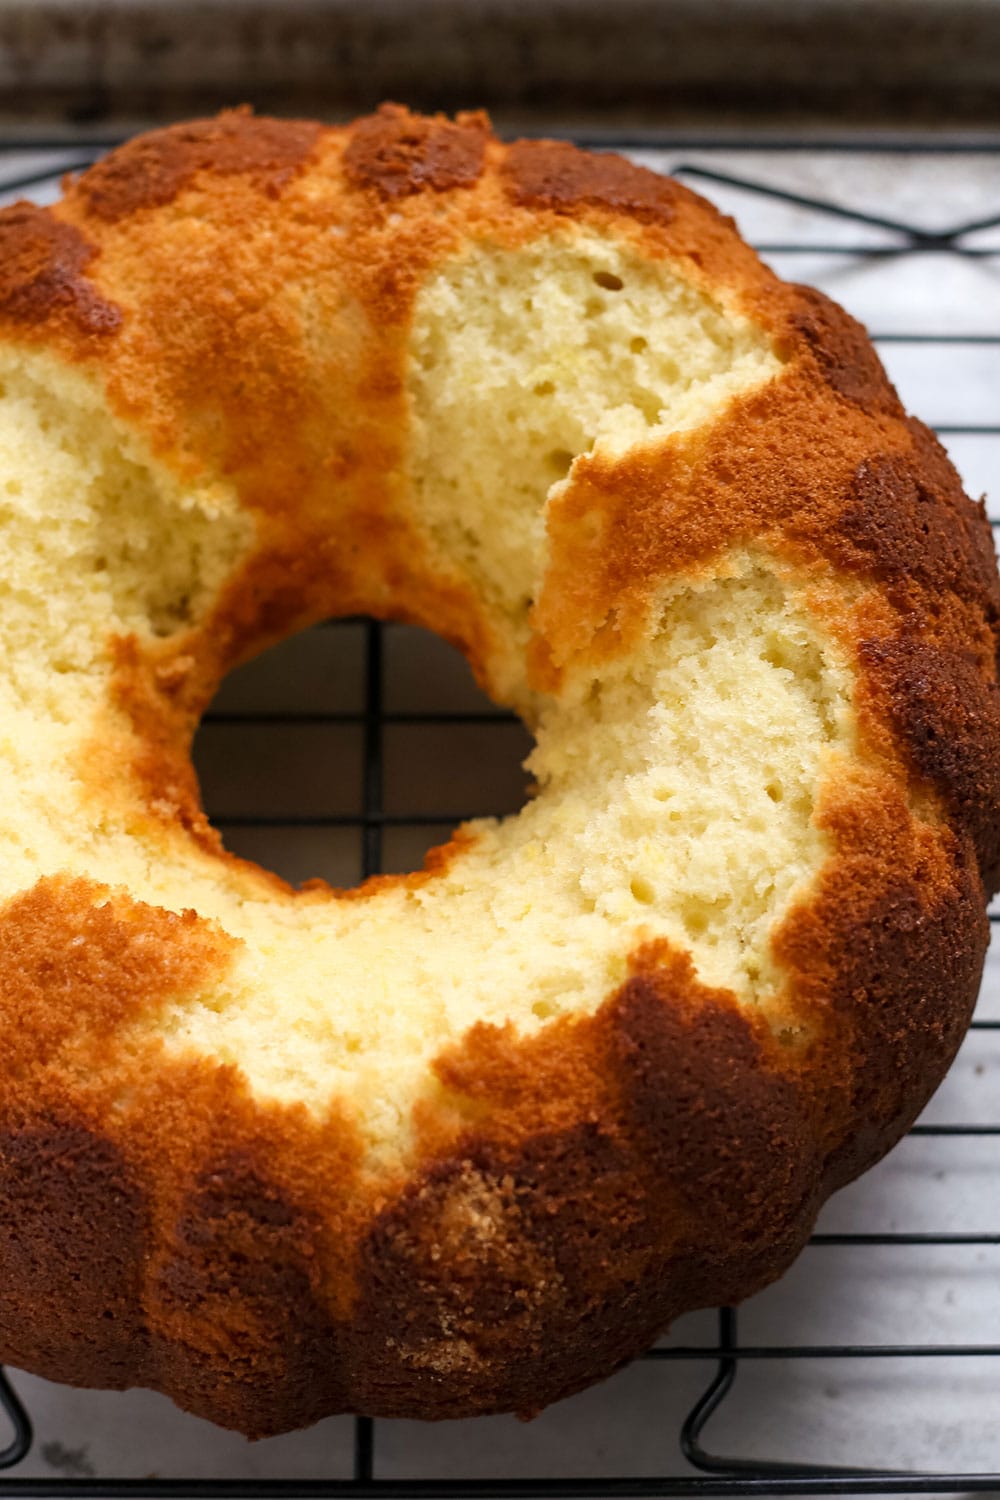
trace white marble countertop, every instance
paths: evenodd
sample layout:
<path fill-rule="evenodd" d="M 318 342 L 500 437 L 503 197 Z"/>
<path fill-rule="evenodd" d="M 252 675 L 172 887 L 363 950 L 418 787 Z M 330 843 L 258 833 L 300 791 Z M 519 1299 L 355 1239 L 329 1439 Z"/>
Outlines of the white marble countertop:
<path fill-rule="evenodd" d="M 984 493 L 1000 521 L 1000 224 L 971 232 L 959 242 L 971 255 L 913 246 L 905 234 L 746 190 L 689 179 L 728 210 L 780 274 L 819 284 L 868 324 L 907 406 L 940 430 L 973 495 Z M 713 1451 L 753 1458 L 911 1470 L 1000 1471 L 1000 1357 L 840 1358 L 746 1362 L 704 1438 Z M 676 1444 L 679 1425 L 714 1373 L 711 1359 L 639 1364 L 525 1425 L 504 1417 L 429 1427 L 407 1421 L 376 1424 L 375 1473 L 380 1477 L 691 1475 Z M 741 1339 L 755 1345 L 1000 1344 L 1000 1244 L 811 1246 L 784 1280 L 740 1310 Z M 234 1478 L 339 1478 L 352 1473 L 353 1424 L 339 1417 L 298 1435 L 252 1444 L 180 1413 L 164 1398 L 144 1392 L 109 1394 L 64 1389 L 15 1372 L 12 1380 L 34 1419 L 37 1435 L 31 1455 L 5 1477 L 216 1476 Z M 677 148 L 635 153 L 659 169 L 684 163 L 934 231 L 1000 214 L 1000 142 L 990 151 Z M 1000 1156 L 996 1137 L 916 1135 L 825 1208 L 819 1228 L 826 1233 L 1000 1235 Z M 441 831 L 418 820 L 440 806 L 499 811 L 520 805 L 525 736 L 518 726 L 502 721 L 461 726 L 388 723 L 385 730 L 385 806 L 416 819 L 385 837 L 387 868 L 413 867 Z M 360 726 L 240 728 L 215 721 L 202 729 L 198 755 L 208 806 L 218 814 L 350 811 L 360 805 Z M 273 712 L 301 707 L 356 713 L 363 705 L 363 626 L 348 625 L 304 635 L 229 680 L 215 708 Z M 385 709 L 397 714 L 488 709 L 452 651 L 418 631 L 386 629 Z M 299 830 L 232 830 L 229 844 L 295 878 L 318 874 L 348 884 L 359 875 L 360 835 L 356 829 Z M 975 1030 L 922 1123 L 1000 1124 L 1000 1031 Z M 714 1313 L 682 1318 L 665 1343 L 713 1345 L 717 1331 Z M 65 152 L 0 157 L 0 184 L 22 173 L 56 168 Z M 996 944 L 989 961 L 978 1016 L 1000 1019 L 1000 949 Z"/>

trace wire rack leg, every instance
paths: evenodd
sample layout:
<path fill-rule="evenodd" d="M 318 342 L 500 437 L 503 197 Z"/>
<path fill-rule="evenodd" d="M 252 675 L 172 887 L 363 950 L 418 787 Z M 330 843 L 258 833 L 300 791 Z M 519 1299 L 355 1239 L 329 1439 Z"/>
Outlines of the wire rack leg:
<path fill-rule="evenodd" d="M 383 752 L 382 718 L 383 708 L 383 650 L 382 627 L 377 621 L 369 621 L 366 625 L 363 806 L 364 827 L 362 855 L 362 873 L 364 878 L 380 873 L 382 868 Z"/>
<path fill-rule="evenodd" d="M 373 1477 L 374 1455 L 374 1419 L 359 1416 L 355 1421 L 354 1478 L 357 1483 L 370 1484 Z"/>
<path fill-rule="evenodd" d="M 712 1381 L 683 1424 L 680 1435 L 680 1445 L 685 1458 L 695 1467 L 705 1472 L 716 1473 L 729 1471 L 731 1462 L 713 1456 L 701 1446 L 701 1435 L 709 1419 L 725 1399 L 734 1384 L 736 1373 L 736 1359 L 727 1352 L 720 1360 Z M 735 1348 L 736 1336 L 736 1315 L 734 1309 L 724 1308 L 719 1310 L 719 1349 L 727 1351 Z"/>
<path fill-rule="evenodd" d="M 364 757 L 364 825 L 362 855 L 362 871 L 364 878 L 380 873 L 382 866 L 382 829 L 379 821 L 383 804 L 383 755 L 382 732 L 383 697 L 383 648 L 382 625 L 370 620 L 366 626 Z M 371 1418 L 361 1417 L 355 1419 L 354 1479 L 358 1484 L 370 1484 L 373 1477 L 374 1453 L 374 1423 Z"/>
<path fill-rule="evenodd" d="M 757 1479 L 778 1478 L 828 1479 L 868 1478 L 875 1479 L 911 1478 L 918 1479 L 927 1476 L 900 1470 L 889 1471 L 869 1468 L 863 1469 L 727 1457 L 713 1454 L 701 1445 L 701 1436 L 709 1420 L 722 1404 L 734 1385 L 739 1354 L 737 1315 L 735 1308 L 719 1309 L 719 1348 L 722 1353 L 715 1376 L 685 1421 L 680 1434 L 680 1446 L 687 1461 L 705 1473 L 729 1477 L 752 1476 Z"/>
<path fill-rule="evenodd" d="M 21 1462 L 27 1455 L 31 1448 L 33 1440 L 33 1429 L 27 1413 L 10 1384 L 4 1371 L 0 1367 L 0 1405 L 11 1422 L 13 1429 L 13 1438 L 6 1448 L 0 1449 L 0 1470 L 11 1467 Z"/>

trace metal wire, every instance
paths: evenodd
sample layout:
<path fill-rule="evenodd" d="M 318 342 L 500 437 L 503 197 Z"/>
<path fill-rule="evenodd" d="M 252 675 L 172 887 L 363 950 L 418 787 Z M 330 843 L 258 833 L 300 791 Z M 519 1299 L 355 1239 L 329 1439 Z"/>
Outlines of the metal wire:
<path fill-rule="evenodd" d="M 345 1481 L 0 1479 L 0 1497 L 99 1495 L 132 1499 L 224 1500 L 271 1496 L 278 1500 L 325 1496 L 441 1497 L 497 1498 L 536 1496 L 556 1500 L 694 1495 L 746 1495 L 998 1493 L 1000 1474 L 915 1474 L 751 1459 L 717 1453 L 705 1442 L 708 1427 L 731 1393 L 743 1365 L 778 1360 L 880 1361 L 902 1359 L 931 1363 L 944 1358 L 996 1358 L 1000 1385 L 1000 1344 L 740 1344 L 735 1310 L 720 1309 L 715 1344 L 655 1347 L 644 1356 L 646 1362 L 681 1361 L 715 1362 L 714 1374 L 677 1435 L 681 1453 L 700 1474 L 695 1476 L 441 1480 L 377 1479 L 377 1423 L 361 1417 L 355 1423 L 353 1478 Z M 389 827 L 452 825 L 477 814 L 464 807 L 410 815 L 385 812 L 384 801 L 384 731 L 388 725 L 511 724 L 510 714 L 385 712 L 383 627 L 365 621 L 365 707 L 356 713 L 209 713 L 206 723 L 238 725 L 352 725 L 361 728 L 364 748 L 363 803 L 360 812 L 302 817 L 259 813 L 216 817 L 219 828 L 278 827 L 358 828 L 362 843 L 362 873 L 368 877 L 383 868 L 383 831 Z M 871 258 L 930 253 L 1000 261 L 1000 249 L 966 245 L 968 235 L 1000 224 L 1000 212 L 991 212 L 938 231 L 829 200 L 801 195 L 771 183 L 678 161 L 673 174 L 774 199 L 827 216 L 898 235 L 899 245 L 784 243 L 757 246 L 765 252 Z M 809 1248 L 905 1246 L 916 1248 L 1000 1246 L 1000 1229 L 982 1233 L 822 1233 L 812 1236 Z M 35 189 L 87 163 L 105 143 L 23 139 L 8 143 L 6 149 L 66 152 L 58 167 L 2 177 L 4 143 L 0 141 L 0 192 Z M 823 141 L 765 139 L 723 143 L 769 150 L 1000 151 L 1000 145 L 933 140 Z M 0 1405 L 12 1425 L 12 1438 L 0 1452 L 0 1470 L 15 1468 L 31 1450 L 32 1426 L 25 1408 L 0 1370 Z M 888 332 L 873 337 L 880 343 L 1000 345 L 1000 334 Z M 916 1125 L 913 1136 L 965 1139 L 1000 1136 L 1000 1123 Z M 662 149 L 670 143 L 659 136 L 590 138 L 582 144 L 638 150 Z M 941 434 L 1000 437 L 1000 425 L 969 424 L 938 427 Z M 976 1019 L 975 1030 L 1000 1031 L 1000 1020 Z M 687 140 L 686 152 L 704 143 Z"/>
<path fill-rule="evenodd" d="M 25 1409 L 15 1393 L 2 1369 L 0 1369 L 0 1403 L 10 1420 L 12 1431 L 11 1441 L 0 1452 L 0 1470 L 11 1467 L 19 1463 L 30 1451 L 33 1439 L 32 1425 Z"/>

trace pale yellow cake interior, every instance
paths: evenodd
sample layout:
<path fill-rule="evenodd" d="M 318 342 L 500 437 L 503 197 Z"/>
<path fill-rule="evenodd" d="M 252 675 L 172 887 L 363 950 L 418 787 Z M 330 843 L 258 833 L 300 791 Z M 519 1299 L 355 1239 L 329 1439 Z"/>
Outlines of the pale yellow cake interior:
<path fill-rule="evenodd" d="M 517 251 L 477 250 L 449 263 L 429 281 L 418 300 L 412 335 L 413 483 L 416 503 L 446 554 L 470 570 L 482 594 L 502 607 L 519 642 L 527 632 L 527 611 L 544 564 L 545 493 L 554 482 L 564 478 L 574 457 L 597 446 L 617 454 L 657 433 L 684 431 L 712 418 L 729 395 L 760 383 L 780 368 L 770 347 L 747 317 L 723 306 L 659 263 L 649 263 L 589 231 L 562 240 L 549 240 Z"/>
<path fill-rule="evenodd" d="M 158 1023 L 172 1049 L 194 1048 L 240 1065 L 259 1094 L 303 1101 L 320 1112 L 336 1095 L 349 1098 L 380 1166 L 399 1160 L 414 1097 L 432 1087 L 427 1062 L 478 1019 L 533 1030 L 562 1013 L 593 1010 L 624 977 L 627 955 L 643 940 L 661 936 L 690 948 L 699 977 L 753 1003 L 776 989 L 768 933 L 823 860 L 826 845 L 812 818 L 819 783 L 851 748 L 851 674 L 794 589 L 763 554 L 730 555 L 716 577 L 666 583 L 641 650 L 594 681 L 571 678 L 559 700 L 532 700 L 538 740 L 529 765 L 540 791 L 516 818 L 474 825 L 474 845 L 428 884 L 384 890 L 365 900 L 280 895 L 257 877 L 140 818 L 126 763 L 98 809 L 79 781 L 80 748 L 96 734 L 113 743 L 127 728 L 108 698 L 111 637 L 134 631 L 141 640 L 198 626 L 225 576 L 254 544 L 254 525 L 222 482 L 186 489 L 107 413 L 98 386 L 46 357 L 6 353 L 0 377 L 0 604 L 6 669 L 0 682 L 0 762 L 6 790 L 0 815 L 0 899 L 64 870 L 174 909 L 193 907 L 243 941 L 230 975 L 213 993 L 171 997 Z M 734 393 L 781 374 L 768 342 L 747 320 L 660 266 L 589 235 L 502 253 L 478 249 L 443 269 L 420 294 L 413 329 L 411 499 L 443 562 L 466 571 L 521 641 L 546 563 L 545 500 L 578 455 L 596 444 L 613 453 L 709 422 Z M 524 681 L 510 681 L 509 700 L 525 700 Z"/>

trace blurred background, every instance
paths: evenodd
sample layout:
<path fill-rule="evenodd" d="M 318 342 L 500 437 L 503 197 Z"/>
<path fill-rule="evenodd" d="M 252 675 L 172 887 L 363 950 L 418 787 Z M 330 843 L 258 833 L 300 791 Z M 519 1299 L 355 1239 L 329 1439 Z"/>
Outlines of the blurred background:
<path fill-rule="evenodd" d="M 262 110 L 332 117 L 352 115 L 390 97 L 424 108 L 489 107 L 499 123 L 665 127 L 681 124 L 850 123 L 870 126 L 995 124 L 1000 107 L 1000 6 L 991 0 L 582 0 L 137 0 L 0 0 L 0 117 L 81 125 L 178 117 L 242 101 Z"/>

